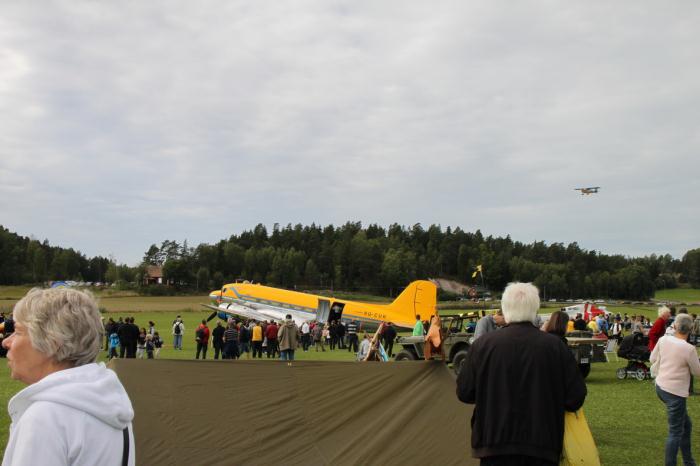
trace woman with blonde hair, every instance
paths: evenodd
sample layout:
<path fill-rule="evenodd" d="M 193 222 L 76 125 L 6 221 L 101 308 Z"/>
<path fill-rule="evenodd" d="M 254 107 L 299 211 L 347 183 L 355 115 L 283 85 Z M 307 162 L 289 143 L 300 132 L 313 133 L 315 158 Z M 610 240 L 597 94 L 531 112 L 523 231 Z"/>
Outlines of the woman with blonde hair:
<path fill-rule="evenodd" d="M 115 373 L 96 361 L 101 345 L 103 330 L 97 305 L 91 296 L 84 292 L 68 289 L 33 289 L 14 306 L 15 332 L 3 341 L 3 347 L 8 350 L 7 358 L 11 377 L 29 385 L 9 400 L 8 409 L 11 419 L 10 434 L 2 465 L 134 465 L 135 461 L 132 421 L 134 414 L 130 400 Z"/>

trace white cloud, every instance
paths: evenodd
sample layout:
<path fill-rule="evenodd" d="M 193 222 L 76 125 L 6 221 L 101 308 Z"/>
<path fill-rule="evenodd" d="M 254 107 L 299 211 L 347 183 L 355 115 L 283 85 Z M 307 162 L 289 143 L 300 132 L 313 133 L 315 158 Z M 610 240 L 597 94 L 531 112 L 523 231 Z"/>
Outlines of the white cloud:
<path fill-rule="evenodd" d="M 506 7 L 488 2 L 296 2 L 287 4 L 252 2 L 133 2 L 107 3 L 57 2 L 39 9 L 17 3 L 0 5 L 0 178 L 0 209 L 4 226 L 93 254 L 113 253 L 120 259 L 135 263 L 149 244 L 168 238 L 211 242 L 260 223 L 343 223 L 347 220 L 383 223 L 438 223 L 511 236 L 519 240 L 577 241 L 584 247 L 628 254 L 669 252 L 678 256 L 698 243 L 682 230 L 697 231 L 696 211 L 700 109 L 700 66 L 697 61 L 699 7 L 693 2 L 641 7 L 636 2 L 573 5 L 534 0 Z M 584 185 L 603 185 L 600 195 L 583 198 L 572 189 Z M 653 225 L 653 218 L 685 226 L 672 234 Z"/>

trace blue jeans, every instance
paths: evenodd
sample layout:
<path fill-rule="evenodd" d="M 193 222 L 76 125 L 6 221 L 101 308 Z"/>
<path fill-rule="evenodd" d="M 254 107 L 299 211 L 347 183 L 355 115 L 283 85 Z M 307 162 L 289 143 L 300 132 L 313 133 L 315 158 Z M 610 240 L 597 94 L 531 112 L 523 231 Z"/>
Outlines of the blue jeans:
<path fill-rule="evenodd" d="M 281 360 L 286 361 L 293 361 L 294 359 L 294 351 L 296 350 L 290 349 L 286 350 L 282 350 L 280 354 Z"/>
<path fill-rule="evenodd" d="M 174 349 L 182 349 L 182 334 L 175 334 L 174 337 L 174 341 L 173 343 Z"/>
<path fill-rule="evenodd" d="M 681 450 L 684 466 L 697 466 L 692 456 L 690 438 L 691 440 L 692 424 L 687 411 L 686 398 L 674 395 L 665 391 L 656 385 L 657 396 L 666 405 L 668 418 L 669 432 L 665 447 L 665 466 L 675 466 L 678 452 L 679 448 Z"/>

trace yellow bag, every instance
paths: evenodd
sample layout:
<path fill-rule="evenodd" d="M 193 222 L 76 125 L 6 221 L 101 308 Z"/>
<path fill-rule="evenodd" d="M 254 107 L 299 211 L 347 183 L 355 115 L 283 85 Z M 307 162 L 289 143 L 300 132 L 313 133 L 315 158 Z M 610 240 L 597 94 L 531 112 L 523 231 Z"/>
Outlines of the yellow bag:
<path fill-rule="evenodd" d="M 576 412 L 565 412 L 565 422 L 562 455 L 560 466 L 600 466 L 600 460 L 596 446 L 582 409 L 580 409 Z"/>

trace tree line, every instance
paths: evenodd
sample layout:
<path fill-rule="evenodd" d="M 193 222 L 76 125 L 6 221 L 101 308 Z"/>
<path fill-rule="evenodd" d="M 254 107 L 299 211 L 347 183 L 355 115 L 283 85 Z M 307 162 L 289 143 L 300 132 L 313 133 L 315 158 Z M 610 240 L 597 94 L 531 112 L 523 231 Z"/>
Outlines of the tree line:
<path fill-rule="evenodd" d="M 341 226 L 274 225 L 271 232 L 262 224 L 213 244 L 200 244 L 195 247 L 169 239 L 150 246 L 138 267 L 115 264 L 114 260 L 102 257 L 87 258 L 80 252 L 21 237 L 0 226 L 0 284 L 39 283 L 48 280 L 74 279 L 84 281 L 128 282 L 141 283 L 148 265 L 162 266 L 164 278 L 174 289 L 200 291 L 218 288 L 223 284 L 242 278 L 285 288 L 353 290 L 393 296 L 410 281 L 421 278 L 449 278 L 469 283 L 476 265 L 483 265 L 483 283 L 488 289 L 500 291 L 511 281 L 533 281 L 547 298 L 586 298 L 649 299 L 656 289 L 676 288 L 681 282 L 700 287 L 700 249 L 689 250 L 680 260 L 667 254 L 636 257 L 603 254 L 583 249 L 577 244 L 535 242 L 527 244 L 504 237 L 484 236 L 479 230 L 472 232 L 432 225 L 426 229 L 419 223 L 409 227 L 394 224 L 386 228 L 373 224 L 364 228 L 360 222 L 349 222 Z"/>

